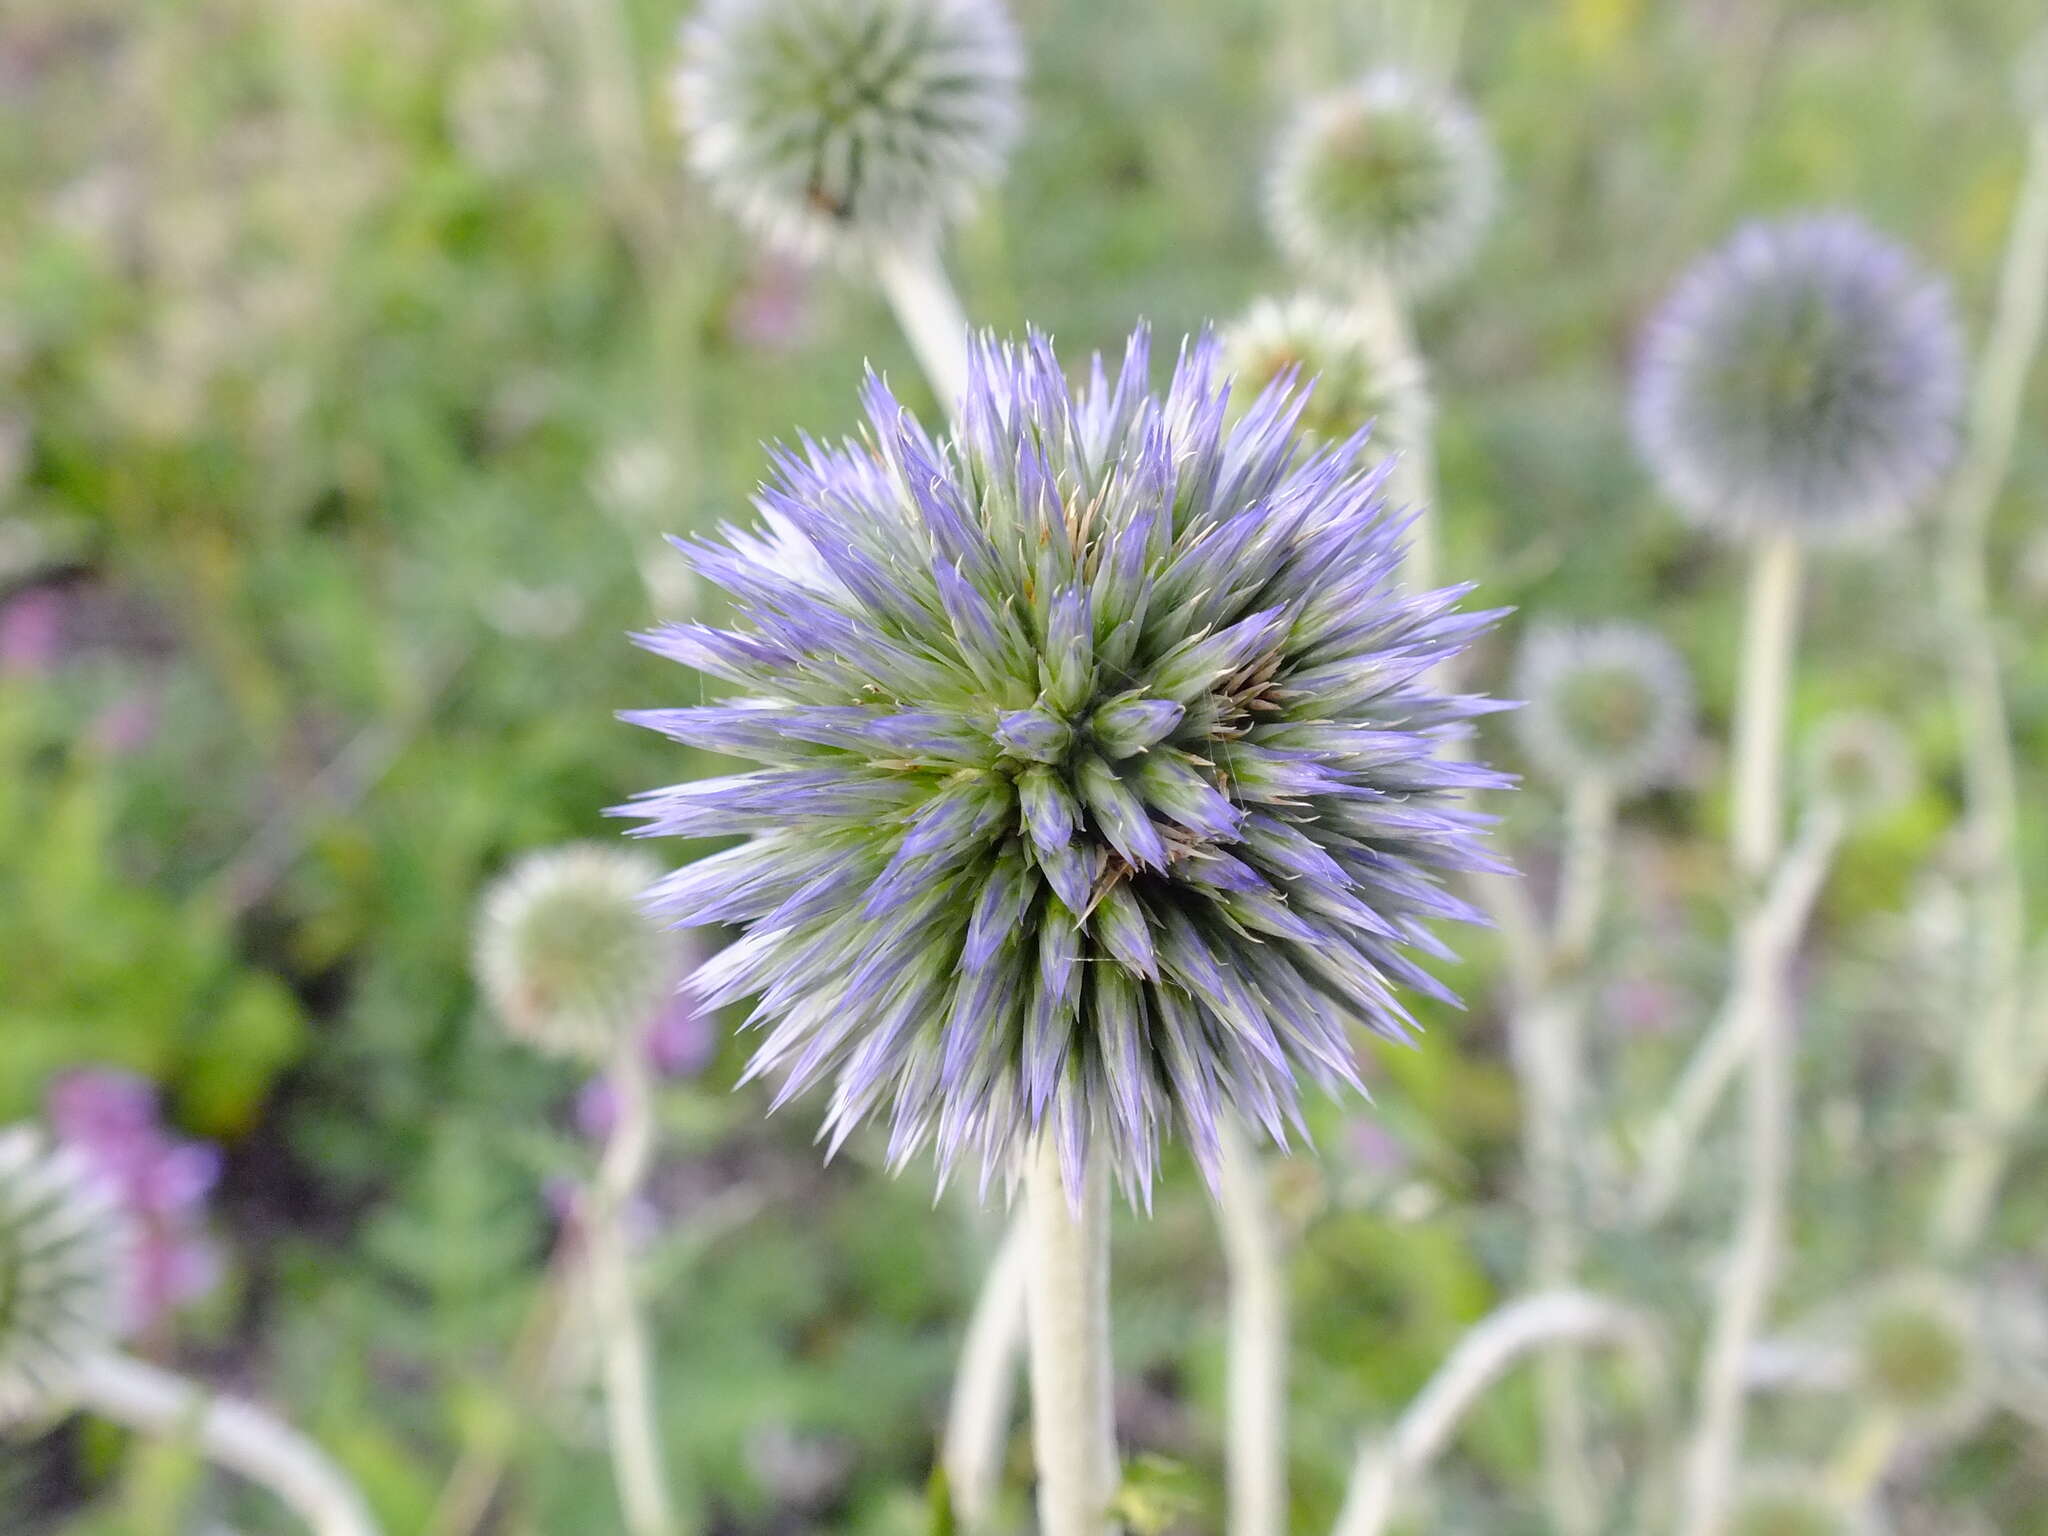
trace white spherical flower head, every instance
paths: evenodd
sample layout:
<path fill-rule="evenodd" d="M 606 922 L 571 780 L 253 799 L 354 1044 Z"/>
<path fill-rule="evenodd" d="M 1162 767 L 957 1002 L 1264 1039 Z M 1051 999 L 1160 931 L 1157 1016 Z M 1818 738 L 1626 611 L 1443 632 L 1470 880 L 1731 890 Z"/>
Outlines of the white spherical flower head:
<path fill-rule="evenodd" d="M 1525 705 L 1515 718 L 1522 748 L 1534 770 L 1561 788 L 1595 780 L 1621 795 L 1640 793 L 1670 781 L 1679 772 L 1694 737 L 1694 695 L 1687 667 L 1673 647 L 1655 632 L 1633 624 L 1566 625 L 1549 623 L 1536 625 L 1524 641 L 1513 690 Z"/>
<path fill-rule="evenodd" d="M 1900 730 L 1885 717 L 1861 712 L 1848 712 L 1827 717 L 1816 727 L 1806 745 L 1808 790 L 1814 797 L 1836 806 L 1851 821 L 1873 820 L 1898 808 L 1912 794 L 1915 772 L 1912 748 Z"/>
<path fill-rule="evenodd" d="M 1726 1536 L 1866 1536 L 1867 1526 L 1854 1514 L 1842 1508 L 1821 1476 L 1804 1468 L 1788 1467 L 1763 1467 L 1746 1475 L 1723 1528 Z"/>
<path fill-rule="evenodd" d="M 1306 293 L 1284 299 L 1263 298 L 1221 334 L 1224 370 L 1232 377 L 1233 403 L 1247 409 L 1267 387 L 1284 376 L 1293 376 L 1309 393 L 1297 425 L 1318 443 L 1341 443 L 1370 423 L 1374 450 L 1398 453 L 1411 447 L 1427 429 L 1430 406 L 1420 369 L 1398 340 L 1353 309 Z"/>
<path fill-rule="evenodd" d="M 997 0 L 709 0 L 685 29 L 673 94 L 694 167 L 720 204 L 770 245 L 805 260 L 929 238 L 999 176 L 1019 130 L 1023 55 L 1011 21 Z"/>
<path fill-rule="evenodd" d="M 1903 250 L 1852 217 L 1826 214 L 1752 225 L 1684 277 L 1648 328 L 1635 386 L 1634 425 L 1639 448 L 1672 500 L 1694 520 L 1740 537 L 1784 531 L 1815 541 L 1895 524 L 1924 497 L 1953 460 L 1963 389 L 1963 352 L 1946 285 L 1922 271 Z"/>
<path fill-rule="evenodd" d="M 0 1427 L 66 1407 L 70 1383 L 81 1364 L 118 1342 L 133 1235 L 112 1193 L 97 1180 L 75 1152 L 51 1148 L 37 1132 L 24 1126 L 0 1130 Z"/>
<path fill-rule="evenodd" d="M 1276 238 L 1291 258 L 1332 281 L 1352 282 L 1381 276 L 1409 294 L 1424 294 L 1463 272 L 1493 215 L 1499 174 L 1494 150 L 1479 120 L 1454 96 L 1408 73 L 1387 68 L 1305 106 L 1281 138 L 1268 188 L 1269 212 Z"/>
<path fill-rule="evenodd" d="M 1984 1403 L 1984 1354 L 1977 1314 L 1969 1297 L 1935 1276 L 1909 1276 L 1883 1285 L 1863 1301 L 1857 1318 L 1854 1349 L 1858 1378 L 1864 1393 L 1925 1430 L 1961 1428 L 1972 1420 Z"/>
<path fill-rule="evenodd" d="M 479 908 L 474 969 L 485 996 L 509 1032 L 542 1052 L 593 1061 L 602 1061 L 648 1023 L 679 980 L 685 959 L 680 938 L 647 914 L 641 900 L 664 872 L 654 860 L 635 851 L 599 844 L 570 844 L 529 855 L 488 890 Z"/>

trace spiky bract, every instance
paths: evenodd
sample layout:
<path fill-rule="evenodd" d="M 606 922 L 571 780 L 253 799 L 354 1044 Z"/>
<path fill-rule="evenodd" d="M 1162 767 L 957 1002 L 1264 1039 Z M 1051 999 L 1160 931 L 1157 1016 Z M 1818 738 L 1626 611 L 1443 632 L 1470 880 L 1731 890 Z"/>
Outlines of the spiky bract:
<path fill-rule="evenodd" d="M 1855 1357 L 1859 1382 L 1864 1392 L 1923 1427 L 1951 1426 L 1971 1418 L 1983 1400 L 1984 1365 L 1980 1326 L 1970 1299 L 1948 1283 L 1931 1276 L 1910 1276 L 1887 1283 L 1862 1301 L 1856 1323 Z"/>
<path fill-rule="evenodd" d="M 734 629 L 674 624 L 640 638 L 649 649 L 734 683 L 746 696 L 727 706 L 648 710 L 627 716 L 678 740 L 762 762 L 760 770 L 651 792 L 626 808 L 647 835 L 748 837 L 664 881 L 654 904 L 679 923 L 737 923 L 747 934 L 699 970 L 691 984 L 713 1005 L 759 992 L 754 1022 L 773 1024 L 748 1070 L 785 1070 L 780 1100 L 836 1077 L 825 1133 L 834 1146 L 871 1114 L 888 1119 L 892 1162 L 934 1143 L 942 1166 L 979 1159 L 986 1179 L 1042 1127 L 1056 1134 L 1067 1178 L 1078 1181 L 1092 1141 L 1135 1192 L 1148 1189 L 1162 1135 L 1179 1133 L 1212 1166 L 1219 1118 L 1237 1112 L 1279 1138 L 1296 1112 L 1298 1072 L 1332 1084 L 1354 1081 L 1350 1022 L 1405 1040 L 1410 1025 L 1394 987 L 1444 993 L 1407 951 L 1436 948 L 1426 922 L 1471 913 L 1437 885 L 1440 871 L 1486 864 L 1473 816 L 1450 803 L 1456 791 L 1499 781 L 1442 750 L 1482 701 L 1441 695 L 1429 674 L 1491 619 L 1454 611 L 1459 592 L 1403 593 L 1399 534 L 1353 441 L 1310 453 L 1293 430 L 1298 401 L 1273 389 L 1235 416 L 1211 338 L 1187 346 L 1163 399 L 1149 391 L 1148 337 L 1138 333 L 1113 380 L 1098 357 L 1086 388 L 1071 391 L 1048 340 L 978 341 L 956 435 L 938 444 L 871 378 L 862 440 L 774 454 L 775 478 L 756 500 L 768 526 L 679 547 L 740 604 Z"/>
<path fill-rule="evenodd" d="M 1522 748 L 1536 770 L 1560 788 L 1597 780 L 1621 795 L 1637 794 L 1670 781 L 1681 769 L 1694 734 L 1694 695 L 1686 663 L 1665 639 L 1642 626 L 1619 622 L 1588 625 L 1538 624 L 1523 641 L 1513 690 L 1524 703 L 1515 720 Z"/>
<path fill-rule="evenodd" d="M 650 1026 L 677 983 L 684 964 L 681 942 L 646 913 L 640 899 L 663 872 L 658 863 L 642 853 L 610 845 L 577 843 L 530 853 L 486 891 L 478 913 L 474 970 L 487 999 L 509 1032 L 544 1052 L 596 1062 L 608 1059 L 624 1039 Z"/>
<path fill-rule="evenodd" d="M 1905 251 L 1850 215 L 1819 215 L 1750 225 L 1684 277 L 1646 331 L 1632 412 L 1638 445 L 1671 499 L 1696 521 L 1741 536 L 1778 531 L 1821 539 L 1895 524 L 1923 497 L 1953 458 L 1963 386 L 1962 349 L 1946 285 L 1922 271 Z"/>
<path fill-rule="evenodd" d="M 1383 453 L 1404 452 L 1428 429 L 1429 401 L 1419 366 L 1400 340 L 1368 320 L 1360 310 L 1305 293 L 1284 299 L 1262 298 L 1221 333 L 1224 369 L 1232 379 L 1234 397 L 1245 403 L 1282 377 L 1297 379 L 1310 390 L 1300 418 L 1301 429 L 1323 442 L 1341 441 L 1371 425 L 1373 450 Z"/>
<path fill-rule="evenodd" d="M 19 1125 L 0 1132 L 0 1427 L 64 1407 L 71 1378 L 82 1363 L 117 1342 L 125 1301 L 132 1233 L 111 1189 L 95 1178 L 82 1157 L 70 1148 L 51 1148 L 37 1131 Z"/>
<path fill-rule="evenodd" d="M 1462 101 L 1405 70 L 1383 69 L 1304 106 L 1281 138 L 1268 186 L 1269 217 L 1277 240 L 1290 257 L 1329 281 L 1350 282 L 1383 279 L 1409 294 L 1423 294 L 1458 276 L 1468 264 L 1495 210 L 1498 176 L 1495 153 L 1482 125 Z"/>
<path fill-rule="evenodd" d="M 930 237 L 999 176 L 1021 123 L 1022 50 L 1000 0 L 709 0 L 685 28 L 673 95 L 694 166 L 717 200 L 761 238 L 805 260 Z"/>

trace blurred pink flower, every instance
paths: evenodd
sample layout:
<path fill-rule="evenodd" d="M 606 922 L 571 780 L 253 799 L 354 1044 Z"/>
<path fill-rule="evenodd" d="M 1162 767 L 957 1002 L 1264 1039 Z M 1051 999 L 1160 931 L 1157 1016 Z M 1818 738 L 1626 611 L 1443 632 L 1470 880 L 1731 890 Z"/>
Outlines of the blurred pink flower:
<path fill-rule="evenodd" d="M 706 1069 L 715 1054 L 716 1044 L 713 1020 L 686 995 L 678 992 L 656 1017 L 649 1029 L 647 1048 L 649 1061 L 658 1073 L 667 1078 L 695 1077 Z"/>
<path fill-rule="evenodd" d="M 40 674 L 52 670 L 61 657 L 66 602 L 60 592 L 51 586 L 37 586 L 16 594 L 0 605 L 0 674 Z"/>
<path fill-rule="evenodd" d="M 744 345 L 766 352 L 786 352 L 802 346 L 811 333 L 811 276 L 801 265 L 776 256 L 764 256 L 734 299 L 728 317 L 731 334 Z"/>
<path fill-rule="evenodd" d="M 219 1251 L 203 1232 L 206 1202 L 221 1176 L 221 1155 L 215 1146 L 170 1137 L 161 1124 L 156 1086 L 138 1075 L 110 1069 L 89 1068 L 70 1071 L 57 1078 L 46 1095 L 46 1113 L 57 1140 L 77 1150 L 114 1190 L 133 1222 L 136 1238 L 129 1292 L 129 1332 L 148 1332 L 176 1310 L 206 1294 L 219 1283 L 222 1267 Z"/>
<path fill-rule="evenodd" d="M 145 688 L 134 688 L 103 708 L 90 725 L 89 734 L 92 743 L 105 755 L 115 757 L 126 756 L 142 750 L 155 736 L 160 720 L 159 702 L 155 692 Z"/>

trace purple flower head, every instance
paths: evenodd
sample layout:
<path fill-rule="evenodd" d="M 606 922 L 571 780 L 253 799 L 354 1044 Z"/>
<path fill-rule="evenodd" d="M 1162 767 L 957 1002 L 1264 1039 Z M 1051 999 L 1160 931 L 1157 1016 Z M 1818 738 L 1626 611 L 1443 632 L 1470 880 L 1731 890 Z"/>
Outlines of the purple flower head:
<path fill-rule="evenodd" d="M 649 836 L 746 838 L 662 880 L 649 904 L 676 924 L 728 923 L 746 931 L 687 983 L 706 1008 L 756 994 L 753 1023 L 767 1029 L 747 1072 L 782 1076 L 777 1104 L 818 1081 L 833 1083 L 823 1134 L 833 1148 L 869 1117 L 887 1124 L 893 1163 L 934 1145 L 942 1168 L 978 1161 L 985 1181 L 1041 1130 L 1053 1135 L 1075 1185 L 1092 1144 L 1136 1195 L 1148 1190 L 1162 1137 L 1178 1135 L 1213 1169 L 1219 1120 L 1236 1113 L 1284 1141 L 1303 1072 L 1329 1086 L 1355 1082 L 1350 1023 L 1409 1038 L 1399 987 L 1447 996 L 1411 952 L 1440 953 L 1427 924 L 1471 913 L 1439 887 L 1443 871 L 1491 866 L 1459 792 L 1501 780 L 1443 750 L 1487 703 L 1440 692 L 1432 675 L 1494 617 L 1458 612 L 1459 591 L 1411 593 L 1400 585 L 1401 523 L 1383 510 L 1380 470 L 1358 464 L 1364 437 L 1309 451 L 1293 429 L 1301 400 L 1283 384 L 1234 413 L 1210 337 L 1187 344 L 1164 397 L 1150 390 L 1147 333 L 1138 332 L 1113 376 L 1098 357 L 1085 387 L 1071 390 L 1048 339 L 977 339 L 958 431 L 938 443 L 872 378 L 861 440 L 781 452 L 757 501 L 766 527 L 677 546 L 738 604 L 734 628 L 671 624 L 639 638 L 648 649 L 732 683 L 740 696 L 723 704 L 632 712 L 626 717 L 681 742 L 754 761 L 753 770 L 649 792 L 622 810 Z"/>
<path fill-rule="evenodd" d="M 1689 673 L 1679 653 L 1655 631 L 1634 624 L 1614 622 L 1583 625 L 1539 622 L 1527 633 L 1517 665 L 1515 692 L 1527 703 L 1514 717 L 1522 747 L 1533 768 L 1560 789 L 1598 781 L 1620 796 L 1634 795 L 1676 779 L 1694 742 L 1694 695 Z"/>
<path fill-rule="evenodd" d="M 1810 539 L 1896 524 L 1945 471 L 1955 451 L 1963 387 L 1963 351 L 1946 284 L 1922 271 L 1906 252 L 1852 216 L 1824 214 L 1750 225 L 1684 277 L 1648 328 L 1636 380 L 1633 420 L 1639 448 L 1672 499 L 1693 519 L 1737 535 L 1784 530 Z"/>

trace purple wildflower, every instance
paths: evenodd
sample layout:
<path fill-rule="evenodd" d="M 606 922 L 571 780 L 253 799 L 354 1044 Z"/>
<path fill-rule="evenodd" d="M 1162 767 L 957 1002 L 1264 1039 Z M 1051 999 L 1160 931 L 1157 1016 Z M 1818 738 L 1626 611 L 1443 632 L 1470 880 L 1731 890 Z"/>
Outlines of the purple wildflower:
<path fill-rule="evenodd" d="M 1905 251 L 1852 216 L 1827 214 L 1750 225 L 1684 278 L 1648 328 L 1636 385 L 1633 419 L 1639 447 L 1673 501 L 1698 521 L 1740 536 L 1779 529 L 1815 538 L 1895 523 L 1944 473 L 1955 451 L 1963 388 L 1963 351 L 1946 283 L 1923 272 Z"/>
<path fill-rule="evenodd" d="M 169 1137 L 161 1124 L 156 1089 L 146 1080 L 128 1073 L 105 1069 L 79 1069 L 58 1077 L 47 1095 L 47 1115 L 58 1142 L 73 1151 L 114 1194 L 128 1217 L 133 1236 L 128 1269 L 126 1329 L 144 1333 L 177 1309 L 205 1295 L 218 1283 L 221 1267 L 218 1251 L 202 1231 L 206 1202 L 218 1181 L 222 1159 L 214 1146 Z"/>
<path fill-rule="evenodd" d="M 744 696 L 723 705 L 633 711 L 625 717 L 683 743 L 757 761 L 755 770 L 650 792 L 623 809 L 647 836 L 745 836 L 656 885 L 649 904 L 677 924 L 732 923 L 745 935 L 697 969 L 687 986 L 706 1008 L 758 993 L 752 1022 L 770 1027 L 747 1073 L 781 1072 L 778 1104 L 825 1077 L 835 1081 L 823 1134 L 833 1148 L 871 1115 L 889 1123 L 892 1164 L 935 1144 L 942 1168 L 978 1159 L 985 1180 L 1040 1129 L 1054 1133 L 1072 1187 L 1097 1142 L 1133 1194 L 1148 1190 L 1163 1135 L 1178 1134 L 1213 1169 L 1219 1120 L 1235 1112 L 1281 1140 L 1297 1117 L 1298 1074 L 1355 1085 L 1351 1021 L 1403 1042 L 1414 1026 L 1395 989 L 1449 997 L 1410 952 L 1443 953 L 1426 924 L 1472 913 L 1439 887 L 1442 871 L 1490 866 L 1474 815 L 1452 803 L 1458 792 L 1502 780 L 1442 750 L 1487 703 L 1437 692 L 1434 671 L 1495 617 L 1456 610 L 1462 590 L 1410 594 L 1400 587 L 1401 531 L 1379 494 L 1384 471 L 1358 465 L 1364 437 L 1310 451 L 1294 431 L 1301 397 L 1280 385 L 1233 413 L 1212 338 L 1187 345 L 1164 398 L 1150 392 L 1147 333 L 1138 332 L 1114 378 L 1097 358 L 1086 388 L 1070 390 L 1048 339 L 978 340 L 957 433 L 938 443 L 871 377 L 862 440 L 774 454 L 775 478 L 756 498 L 766 527 L 677 546 L 738 601 L 734 629 L 674 623 L 639 638 L 648 649 L 733 683 Z"/>

